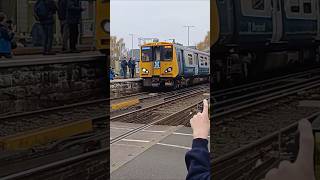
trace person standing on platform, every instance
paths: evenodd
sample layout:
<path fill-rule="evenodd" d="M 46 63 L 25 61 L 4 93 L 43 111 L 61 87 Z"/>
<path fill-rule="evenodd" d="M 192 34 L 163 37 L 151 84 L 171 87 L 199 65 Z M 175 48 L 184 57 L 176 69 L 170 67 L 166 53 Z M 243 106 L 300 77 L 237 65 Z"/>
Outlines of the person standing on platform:
<path fill-rule="evenodd" d="M 34 14 L 37 21 L 39 21 L 43 29 L 44 35 L 44 45 L 43 43 L 44 49 L 43 54 L 46 55 L 53 55 L 56 53 L 52 52 L 53 37 L 54 21 L 54 16 L 57 10 L 57 7 L 54 1 L 55 0 L 37 0 L 34 7 Z"/>
<path fill-rule="evenodd" d="M 133 61 L 131 57 L 128 64 L 130 72 L 130 74 L 131 78 L 134 78 L 135 70 L 135 62 L 134 59 Z"/>
<path fill-rule="evenodd" d="M 123 78 L 126 79 L 127 73 L 127 68 L 128 64 L 126 58 L 124 58 L 121 62 L 121 67 L 123 74 Z"/>
<path fill-rule="evenodd" d="M 81 18 L 81 13 L 85 10 L 81 7 L 80 0 L 67 0 L 67 11 L 66 18 L 69 30 L 70 40 L 70 52 L 73 53 L 78 53 L 81 51 L 77 50 L 76 44 L 77 46 L 79 35 L 79 26 Z"/>
<path fill-rule="evenodd" d="M 109 70 L 110 72 L 110 80 L 114 80 L 115 73 L 114 72 L 112 67 L 111 66 Z"/>
<path fill-rule="evenodd" d="M 69 30 L 67 20 L 67 14 L 68 6 L 67 8 L 68 0 L 58 0 L 58 15 L 60 22 L 60 29 L 62 40 L 62 53 L 64 53 L 68 51 L 68 42 L 70 34 L 69 35 Z"/>
<path fill-rule="evenodd" d="M 12 58 L 12 53 L 11 42 L 14 36 L 14 34 L 9 28 L 6 24 L 7 15 L 1 12 L 0 13 L 0 59 L 3 55 L 6 58 Z"/>

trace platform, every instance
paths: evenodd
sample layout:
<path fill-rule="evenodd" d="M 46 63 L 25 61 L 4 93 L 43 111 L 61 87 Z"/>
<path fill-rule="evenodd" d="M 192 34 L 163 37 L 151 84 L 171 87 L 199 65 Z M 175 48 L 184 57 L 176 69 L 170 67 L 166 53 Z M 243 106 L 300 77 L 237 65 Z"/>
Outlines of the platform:
<path fill-rule="evenodd" d="M 120 79 L 110 80 L 110 96 L 111 98 L 116 97 L 138 93 L 142 91 L 142 79 L 140 78 L 130 78 L 126 79 Z"/>
<path fill-rule="evenodd" d="M 52 55 L 44 55 L 40 54 L 34 55 L 25 55 L 13 56 L 13 58 L 12 59 L 0 58 L 0 67 L 21 66 L 34 65 L 47 64 L 58 63 L 73 62 L 77 62 L 93 60 L 97 60 L 97 58 L 102 58 L 106 55 L 101 54 L 100 52 L 94 51 L 87 51 L 89 52 L 73 53 L 60 54 Z"/>
<path fill-rule="evenodd" d="M 18 47 L 18 48 L 13 50 L 13 54 L 16 55 L 24 55 L 41 54 L 43 51 L 43 47 Z M 86 45 L 78 45 L 77 49 L 78 48 L 81 51 L 89 51 L 94 49 L 94 47 Z M 52 51 L 56 52 L 60 52 L 62 48 L 62 46 L 54 46 L 52 49 Z"/>
<path fill-rule="evenodd" d="M 140 78 L 129 78 L 125 79 L 118 79 L 110 80 L 110 83 L 114 83 L 129 82 L 135 82 L 142 81 L 142 79 Z"/>
<path fill-rule="evenodd" d="M 187 172 L 185 162 L 185 155 L 187 151 L 191 149 L 192 141 L 193 140 L 191 128 L 180 126 L 175 127 L 171 126 L 154 126 L 144 131 L 139 132 L 115 144 L 111 145 L 111 161 L 110 165 L 111 173 L 111 179 L 120 180 L 154 180 L 185 179 Z M 126 123 L 115 123 L 111 122 L 111 139 L 139 125 Z"/>

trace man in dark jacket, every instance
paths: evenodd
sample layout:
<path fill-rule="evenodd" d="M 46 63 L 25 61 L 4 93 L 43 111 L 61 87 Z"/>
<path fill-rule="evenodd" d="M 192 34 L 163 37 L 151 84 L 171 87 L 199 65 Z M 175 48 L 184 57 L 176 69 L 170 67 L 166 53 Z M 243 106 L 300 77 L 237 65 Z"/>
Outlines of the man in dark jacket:
<path fill-rule="evenodd" d="M 134 78 L 135 70 L 135 62 L 134 59 L 133 61 L 131 57 L 128 64 L 128 66 L 130 70 L 130 74 L 131 78 Z"/>
<path fill-rule="evenodd" d="M 210 155 L 208 149 L 208 140 L 207 140 L 210 129 L 210 123 L 208 111 L 208 104 L 207 100 L 203 100 L 203 112 L 196 115 L 190 120 L 190 123 L 193 130 L 193 138 L 192 149 L 188 152 L 187 153 L 185 157 L 186 167 L 187 165 L 188 174 L 186 178 L 188 180 L 210 180 Z"/>
<path fill-rule="evenodd" d="M 128 64 L 126 58 L 124 58 L 121 62 L 121 67 L 123 74 L 123 78 L 126 79 L 127 72 L 127 68 Z"/>
<path fill-rule="evenodd" d="M 55 53 L 51 51 L 52 49 L 53 38 L 53 34 L 54 16 L 57 10 L 57 7 L 54 1 L 52 0 L 37 0 L 34 7 L 34 12 L 36 20 L 38 20 L 42 26 L 44 34 L 44 49 L 43 54 L 46 55 L 54 55 Z"/>
<path fill-rule="evenodd" d="M 67 4 L 68 6 L 68 0 L 58 0 L 58 15 L 60 22 L 60 30 L 62 38 L 62 52 L 67 52 L 68 50 L 68 42 L 70 34 L 69 33 L 69 29 L 67 21 L 67 13 L 68 9 Z"/>
<path fill-rule="evenodd" d="M 81 13 L 84 9 L 82 8 L 79 0 L 67 0 L 67 14 L 66 18 L 69 30 L 70 38 L 70 52 L 77 53 L 79 52 L 76 47 L 78 41 L 79 31 L 79 26 L 81 18 Z"/>

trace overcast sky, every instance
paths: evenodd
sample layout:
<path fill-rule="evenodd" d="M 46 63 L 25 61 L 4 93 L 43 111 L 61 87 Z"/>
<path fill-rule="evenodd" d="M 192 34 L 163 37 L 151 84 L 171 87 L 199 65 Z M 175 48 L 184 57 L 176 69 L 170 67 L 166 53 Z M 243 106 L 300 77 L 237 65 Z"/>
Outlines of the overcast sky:
<path fill-rule="evenodd" d="M 134 34 L 134 48 L 138 48 L 138 37 L 153 38 L 159 38 L 160 40 L 176 39 L 177 42 L 187 45 L 187 28 L 182 27 L 186 25 L 192 25 L 196 27 L 190 29 L 190 45 L 194 45 L 203 40 L 206 34 L 210 29 L 210 0 L 111 0 L 111 35 L 125 39 L 126 47 L 131 49 L 131 36 L 128 34 Z"/>

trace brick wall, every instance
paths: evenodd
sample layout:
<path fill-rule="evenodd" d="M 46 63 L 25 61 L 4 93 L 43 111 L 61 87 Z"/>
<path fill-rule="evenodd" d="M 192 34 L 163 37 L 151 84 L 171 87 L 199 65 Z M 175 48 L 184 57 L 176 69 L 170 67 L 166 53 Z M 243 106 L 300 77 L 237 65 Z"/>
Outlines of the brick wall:
<path fill-rule="evenodd" d="M 0 114 L 29 111 L 56 106 L 84 101 L 101 97 L 106 96 L 107 88 L 105 83 L 107 78 L 106 73 L 106 60 L 99 57 L 93 60 L 65 63 L 56 63 L 16 66 L 0 67 Z"/>
<path fill-rule="evenodd" d="M 110 85 L 110 97 L 118 97 L 120 96 L 132 94 L 141 92 L 142 90 L 142 81 L 130 81 L 124 82 L 120 81 L 122 82 L 111 82 Z"/>

